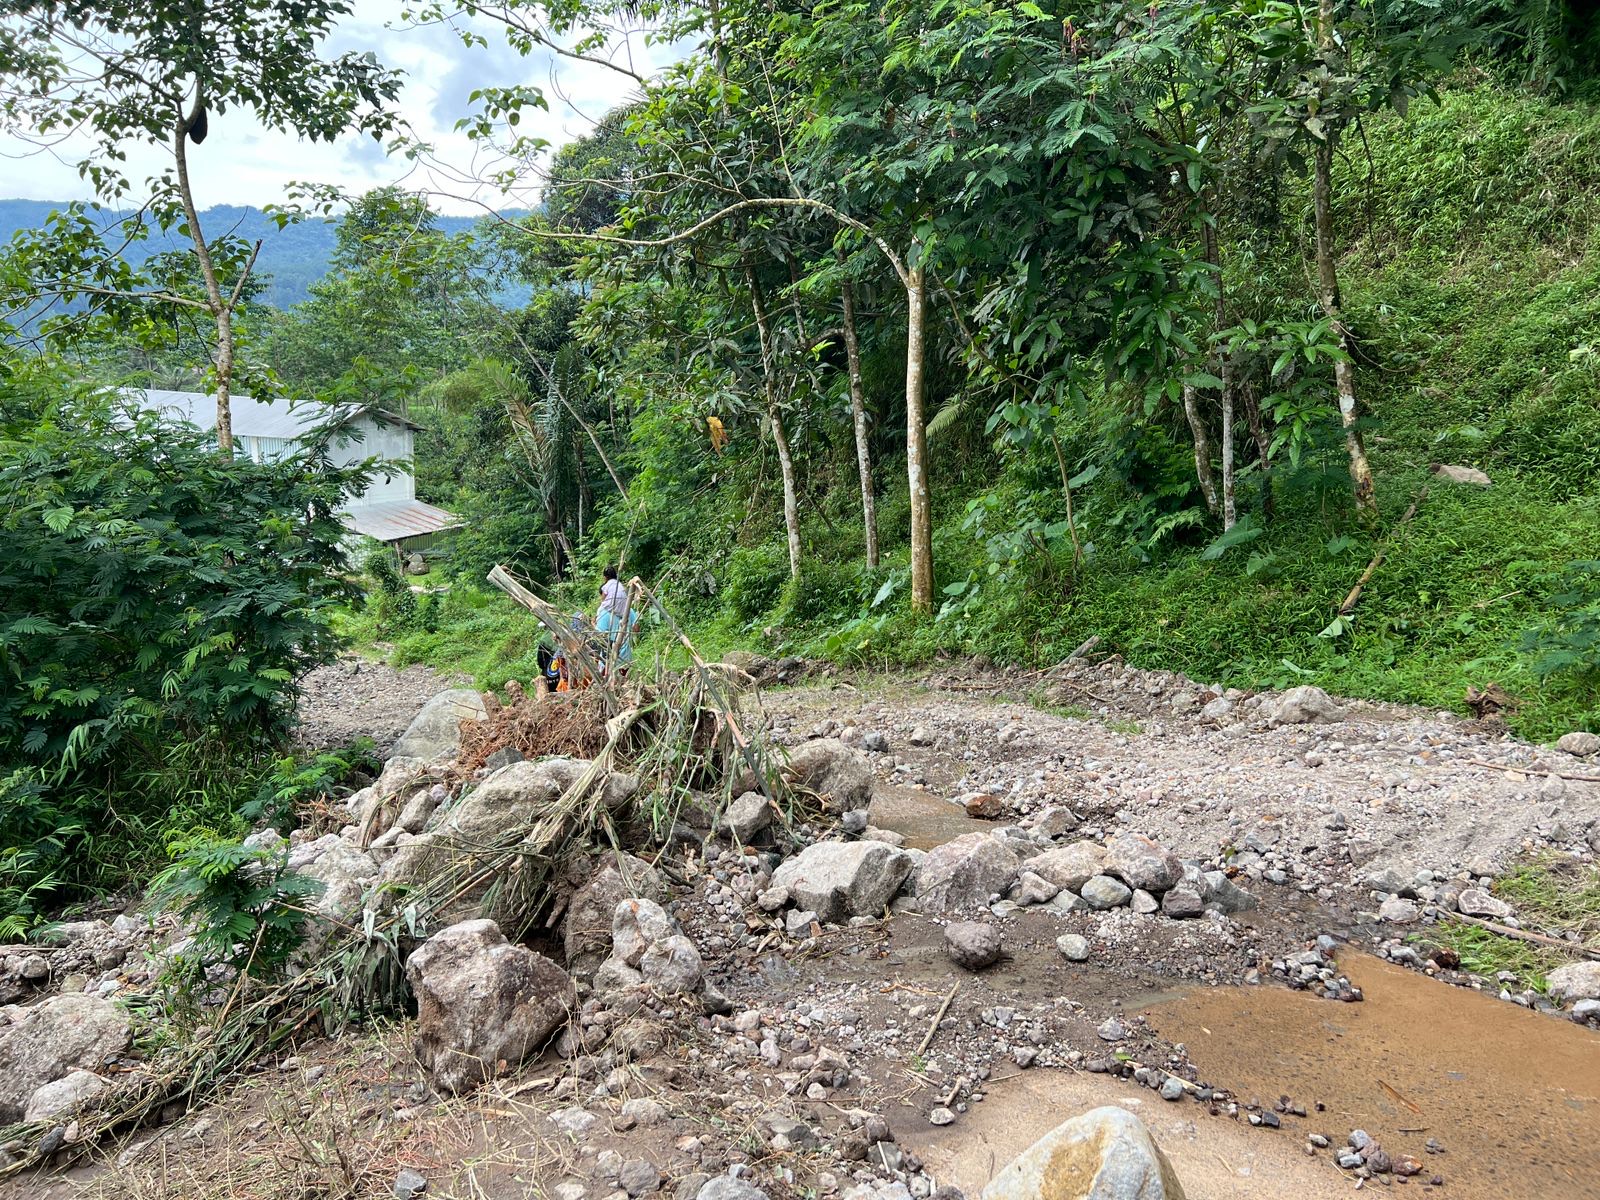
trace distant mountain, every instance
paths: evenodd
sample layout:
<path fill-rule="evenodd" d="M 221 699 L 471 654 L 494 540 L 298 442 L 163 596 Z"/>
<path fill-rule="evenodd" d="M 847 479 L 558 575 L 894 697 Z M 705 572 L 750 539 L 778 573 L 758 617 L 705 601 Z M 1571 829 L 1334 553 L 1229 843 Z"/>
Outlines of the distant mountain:
<path fill-rule="evenodd" d="M 215 206 L 201 212 L 202 226 L 210 238 L 230 233 L 250 241 L 262 240 L 256 272 L 268 279 L 262 302 L 285 309 L 308 298 L 308 287 L 326 274 L 335 243 L 334 220 L 310 220 L 280 228 L 258 208 L 238 206 Z M 7 243 L 17 231 L 43 227 L 51 212 L 66 207 L 66 202 L 0 199 L 0 244 Z M 155 236 L 129 249 L 128 260 L 137 265 L 153 254 L 189 245 L 188 241 L 169 234 L 165 237 Z M 456 234 L 472 227 L 477 218 L 441 216 L 437 223 L 442 232 Z M 118 219 L 116 214 L 104 214 L 107 224 Z"/>

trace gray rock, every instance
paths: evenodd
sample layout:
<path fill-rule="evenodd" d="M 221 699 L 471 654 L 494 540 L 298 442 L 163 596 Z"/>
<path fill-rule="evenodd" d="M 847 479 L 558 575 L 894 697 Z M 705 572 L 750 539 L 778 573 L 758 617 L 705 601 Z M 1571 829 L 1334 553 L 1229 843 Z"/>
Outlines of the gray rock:
<path fill-rule="evenodd" d="M 1174 1102 L 1180 1100 L 1184 1095 L 1186 1090 L 1181 1080 L 1169 1075 L 1158 1090 L 1160 1095 L 1165 1101 Z"/>
<path fill-rule="evenodd" d="M 132 1028 L 127 1014 L 111 1001 L 78 993 L 66 993 L 49 998 L 23 1011 L 17 1022 L 0 1031 L 0 1126 L 17 1122 L 38 1089 L 65 1076 L 74 1069 L 92 1071 L 101 1068 L 107 1060 L 127 1052 L 132 1042 Z"/>
<path fill-rule="evenodd" d="M 417 789 L 402 808 L 393 828 L 414 834 L 421 833 L 442 799 L 430 787 Z"/>
<path fill-rule="evenodd" d="M 613 923 L 617 906 L 632 896 L 659 902 L 665 894 L 661 878 L 652 866 L 625 852 L 614 851 L 601 857 L 587 883 L 574 894 L 563 923 L 563 942 L 567 968 L 575 978 L 588 980 L 611 951 Z"/>
<path fill-rule="evenodd" d="M 1227 914 L 1231 914 L 1255 909 L 1259 903 L 1254 895 L 1236 885 L 1221 871 L 1204 872 L 1202 897 L 1206 906 L 1215 908 Z"/>
<path fill-rule="evenodd" d="M 594 972 L 591 979 L 591 985 L 597 995 L 604 995 L 643 986 L 645 981 L 642 972 L 615 958 L 606 958 Z"/>
<path fill-rule="evenodd" d="M 1161 901 L 1161 908 L 1164 914 L 1170 917 L 1182 919 L 1199 917 L 1204 913 L 1205 903 L 1202 893 L 1187 884 L 1180 884 L 1164 894 Z"/>
<path fill-rule="evenodd" d="M 924 747 L 934 745 L 937 736 L 922 726 L 917 726 L 910 732 L 909 739 L 913 746 Z"/>
<path fill-rule="evenodd" d="M 1564 735 L 1555 742 L 1555 749 L 1577 757 L 1590 757 L 1600 752 L 1600 735 L 1585 731 L 1574 731 Z"/>
<path fill-rule="evenodd" d="M 1150 893 L 1143 889 L 1135 889 L 1130 900 L 1130 906 L 1134 912 L 1143 915 L 1150 915 L 1156 913 L 1161 907 L 1160 902 Z"/>
<path fill-rule="evenodd" d="M 474 920 L 447 927 L 418 948 L 406 963 L 406 975 L 419 1004 L 414 1050 L 436 1089 L 457 1094 L 498 1073 L 502 1062 L 514 1069 L 527 1056 L 536 1052 L 566 1020 L 576 998 L 570 977 L 556 964 L 531 950 L 508 943 L 494 921 Z"/>
<path fill-rule="evenodd" d="M 704 971 L 701 955 L 693 942 L 685 936 L 674 935 L 655 942 L 642 955 L 640 969 L 645 983 L 662 994 L 697 994 L 702 986 Z"/>
<path fill-rule="evenodd" d="M 411 1168 L 403 1168 L 397 1174 L 391 1190 L 396 1200 L 413 1200 L 427 1191 L 428 1181 L 423 1175 Z"/>
<path fill-rule="evenodd" d="M 1104 872 L 1106 864 L 1106 849 L 1095 842 L 1079 841 L 1066 846 L 1050 850 L 1026 860 L 1022 866 L 1061 888 L 1076 892 L 1091 878 Z"/>
<path fill-rule="evenodd" d="M 981 1200 L 1183 1200 L 1183 1190 L 1171 1166 L 1139 1119 L 1122 1108 L 1108 1106 L 1091 1110 L 1060 1125 L 1008 1164 L 984 1189 Z"/>
<path fill-rule="evenodd" d="M 812 935 L 812 925 L 818 921 L 818 915 L 815 911 L 807 910 L 793 909 L 785 915 L 785 931 L 790 938 L 804 938 Z"/>
<path fill-rule="evenodd" d="M 656 1167 L 646 1159 L 639 1158 L 627 1161 L 619 1172 L 618 1181 L 622 1188 L 632 1198 L 656 1191 L 660 1187 L 661 1176 Z"/>
<path fill-rule="evenodd" d="M 428 760 L 457 753 L 460 747 L 460 726 L 463 721 L 481 721 L 488 717 L 482 694 L 472 689 L 451 689 L 436 695 L 427 702 L 392 749 L 391 756 Z"/>
<path fill-rule="evenodd" d="M 767 1193 L 746 1181 L 725 1176 L 719 1176 L 709 1180 L 700 1188 L 695 1200 L 769 1200 Z"/>
<path fill-rule="evenodd" d="M 630 967 L 639 968 L 645 955 L 655 943 L 668 939 L 682 932 L 676 920 L 654 901 L 642 898 L 622 900 L 616 907 L 613 914 L 613 957 Z"/>
<path fill-rule="evenodd" d="M 1420 916 L 1420 911 L 1416 902 L 1397 896 L 1391 896 L 1382 902 L 1378 910 L 1379 919 L 1390 923 L 1403 924 L 1415 922 Z"/>
<path fill-rule="evenodd" d="M 1493 896 L 1485 889 L 1473 887 L 1462 889 L 1457 898 L 1456 906 L 1461 912 L 1471 916 L 1500 920 L 1512 915 L 1512 906 Z"/>
<path fill-rule="evenodd" d="M 1114 1042 L 1125 1039 L 1128 1035 L 1127 1027 L 1117 1018 L 1111 1017 L 1097 1027 L 1096 1033 L 1103 1041 Z"/>
<path fill-rule="evenodd" d="M 89 1106 L 109 1089 L 108 1083 L 98 1075 L 82 1070 L 73 1070 L 62 1078 L 46 1084 L 35 1090 L 29 1100 L 22 1118 L 24 1123 L 42 1122 L 58 1116 L 68 1116 Z"/>
<path fill-rule="evenodd" d="M 43 955 L 32 953 L 23 956 L 15 968 L 17 974 L 20 978 L 32 982 L 37 982 L 47 979 L 51 973 L 48 961 Z"/>
<path fill-rule="evenodd" d="M 1026 905 L 1045 904 L 1052 900 L 1061 890 L 1057 885 L 1030 871 L 1022 871 L 1009 894 L 1010 898 L 1019 904 Z"/>
<path fill-rule="evenodd" d="M 622 1106 L 621 1115 L 635 1126 L 647 1128 L 659 1125 L 667 1119 L 667 1110 L 661 1102 L 649 1097 L 639 1097 L 626 1101 Z"/>
<path fill-rule="evenodd" d="M 743 794 L 731 802 L 721 818 L 720 829 L 740 843 L 748 843 L 770 826 L 774 818 L 772 806 L 767 797 L 759 791 L 751 791 Z"/>
<path fill-rule="evenodd" d="M 1584 1022 L 1594 1020 L 1600 1020 L 1600 999 L 1584 999 L 1576 1002 L 1571 1011 L 1573 1021 Z"/>
<path fill-rule="evenodd" d="M 1080 893 L 1084 901 L 1092 908 L 1098 910 L 1107 910 L 1128 903 L 1132 895 L 1131 891 L 1123 882 L 1106 875 L 1097 875 L 1085 882 Z"/>
<path fill-rule="evenodd" d="M 1233 714 L 1235 707 L 1234 702 L 1224 697 L 1217 697 L 1207 702 L 1201 709 L 1200 716 L 1206 720 L 1221 723 Z"/>
<path fill-rule="evenodd" d="M 840 813 L 866 807 L 870 800 L 874 777 L 870 760 L 861 752 L 834 738 L 826 738 L 806 742 L 790 750 L 784 772 L 790 782 L 816 793 L 829 812 Z"/>
<path fill-rule="evenodd" d="M 1031 826 L 1035 833 L 1042 837 L 1052 839 L 1061 837 L 1077 829 L 1081 823 L 1077 815 L 1064 806 L 1052 805 L 1040 810 L 1032 819 Z"/>
<path fill-rule="evenodd" d="M 1564 1002 L 1570 1001 L 1600 999 L 1600 962 L 1584 961 L 1564 965 L 1548 973 L 1546 979 L 1549 994 L 1555 1000 Z"/>
<path fill-rule="evenodd" d="M 547 1119 L 559 1130 L 574 1137 L 581 1137 L 593 1131 L 598 1124 L 598 1118 L 580 1107 L 567 1107 L 550 1112 Z"/>
<path fill-rule="evenodd" d="M 1043 906 L 1046 910 L 1059 915 L 1063 915 L 1075 912 L 1088 911 L 1089 907 L 1078 894 L 1066 889 L 1062 889 L 1048 902 Z"/>
<path fill-rule="evenodd" d="M 1344 710 L 1331 699 L 1322 689 L 1312 686 L 1301 686 L 1288 690 L 1271 705 L 1269 719 L 1279 724 L 1298 724 L 1341 721 L 1344 717 Z"/>
<path fill-rule="evenodd" d="M 969 971 L 981 971 L 999 960 L 1002 950 L 1002 937 L 998 926 L 984 922 L 953 922 L 945 927 L 944 937 L 947 953 L 955 964 Z"/>
<path fill-rule="evenodd" d="M 1056 938 L 1056 946 L 1061 953 L 1068 961 L 1081 962 L 1088 960 L 1090 953 L 1090 944 L 1085 937 L 1075 934 L 1066 934 Z"/>
<path fill-rule="evenodd" d="M 367 889 L 381 869 L 371 856 L 343 842 L 328 848 L 298 873 L 322 884 L 322 890 L 311 904 L 315 912 L 334 921 L 348 921 L 362 910 Z"/>
<path fill-rule="evenodd" d="M 526 761 L 526 756 L 514 747 L 507 746 L 494 751 L 485 758 L 484 767 L 491 772 L 516 763 Z"/>
<path fill-rule="evenodd" d="M 1131 887 L 1159 894 L 1177 884 L 1183 876 L 1183 866 L 1178 858 L 1153 840 L 1138 834 L 1125 834 L 1111 839 L 1107 844 L 1104 872 L 1121 878 Z"/>
<path fill-rule="evenodd" d="M 874 916 L 880 914 L 910 874 L 914 859 L 906 852 L 877 841 L 852 842 L 819 842 L 782 863 L 773 874 L 772 886 L 786 888 L 798 906 L 814 910 L 822 921 L 835 923 L 855 915 Z"/>
<path fill-rule="evenodd" d="M 887 752 L 890 748 L 889 740 L 886 735 L 879 731 L 873 730 L 863 734 L 861 738 L 861 746 L 864 751 L 879 753 Z"/>
<path fill-rule="evenodd" d="M 1013 849 L 1000 839 L 985 832 L 976 832 L 961 836 L 928 851 L 916 868 L 915 890 L 919 910 L 925 914 L 952 913 L 985 906 L 993 894 L 1004 894 L 1018 877 L 1019 859 Z"/>
<path fill-rule="evenodd" d="M 771 1142 L 773 1149 L 780 1151 L 791 1151 L 812 1149 L 820 1145 L 817 1133 L 805 1122 L 784 1116 L 773 1115 L 764 1119 L 772 1135 Z"/>
<path fill-rule="evenodd" d="M 947 1126 L 955 1122 L 955 1114 L 946 1106 L 937 1106 L 930 1111 L 928 1118 L 930 1124 L 937 1126 Z"/>

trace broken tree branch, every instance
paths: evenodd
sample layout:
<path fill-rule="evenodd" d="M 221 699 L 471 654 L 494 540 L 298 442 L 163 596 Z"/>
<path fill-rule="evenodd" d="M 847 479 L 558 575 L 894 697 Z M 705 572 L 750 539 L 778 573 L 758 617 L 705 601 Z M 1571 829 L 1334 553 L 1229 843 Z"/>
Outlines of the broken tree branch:
<path fill-rule="evenodd" d="M 1389 544 L 1395 533 L 1408 524 L 1415 515 L 1421 502 L 1426 499 L 1429 490 L 1424 486 L 1416 495 L 1395 526 L 1388 532 L 1368 565 L 1338 609 L 1338 615 L 1343 616 L 1348 615 L 1355 607 L 1364 588 L 1383 561 Z"/>

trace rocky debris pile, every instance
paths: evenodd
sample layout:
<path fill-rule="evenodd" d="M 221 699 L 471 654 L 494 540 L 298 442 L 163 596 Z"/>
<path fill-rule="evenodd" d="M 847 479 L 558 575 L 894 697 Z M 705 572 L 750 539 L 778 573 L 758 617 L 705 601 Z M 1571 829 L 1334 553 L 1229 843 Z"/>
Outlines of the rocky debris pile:
<path fill-rule="evenodd" d="M 0 946 L 0 1004 L 11 1004 L 36 994 L 52 991 L 89 994 L 105 998 L 148 983 L 152 971 L 146 952 L 159 935 L 171 934 L 175 924 L 169 919 L 162 920 L 159 930 L 152 920 L 133 915 L 119 915 L 109 922 L 101 920 L 64 921 L 37 930 L 30 945 Z"/>
<path fill-rule="evenodd" d="M 1361 1002 L 1364 998 L 1363 991 L 1337 970 L 1336 963 L 1338 941 L 1330 935 L 1318 935 L 1311 947 L 1274 961 L 1271 968 L 1274 975 L 1282 977 L 1291 988 L 1310 991 L 1324 998 L 1346 1002 Z"/>
<path fill-rule="evenodd" d="M 1109 1106 L 1094 1109 L 1061 1124 L 1004 1167 L 984 1189 L 981 1200 L 1183 1200 L 1185 1193 L 1170 1163 L 1137 1117 L 1121 1108 Z"/>
<path fill-rule="evenodd" d="M 1328 1151 L 1338 1167 L 1358 1181 L 1379 1181 L 1386 1183 L 1392 1178 L 1404 1182 L 1416 1179 L 1433 1187 L 1441 1187 L 1446 1183 L 1442 1174 L 1428 1170 L 1422 1161 L 1410 1155 L 1392 1155 L 1364 1129 L 1354 1129 L 1338 1145 L 1329 1134 L 1309 1133 L 1305 1146 L 1306 1154 L 1315 1156 L 1322 1151 Z M 1446 1152 L 1436 1139 L 1429 1138 L 1425 1148 L 1428 1155 L 1441 1155 Z"/>
<path fill-rule="evenodd" d="M 121 1067 L 132 1046 L 133 1028 L 127 1012 L 111 1001 L 83 994 L 59 994 L 28 1008 L 0 1008 L 0 1127 L 21 1121 L 57 1123 L 44 1137 L 56 1147 L 77 1139 L 73 1115 L 97 1103 L 114 1087 L 107 1073 Z M 0 1166 L 10 1157 L 0 1151 Z"/>

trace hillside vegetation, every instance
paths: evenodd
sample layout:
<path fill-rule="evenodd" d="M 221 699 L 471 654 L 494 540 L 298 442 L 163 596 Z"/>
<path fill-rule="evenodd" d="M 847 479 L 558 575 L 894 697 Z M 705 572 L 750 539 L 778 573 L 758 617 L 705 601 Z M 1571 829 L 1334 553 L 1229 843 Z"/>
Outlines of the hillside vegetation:
<path fill-rule="evenodd" d="M 1599 723 L 1593 613 L 1600 586 L 1590 560 L 1600 559 L 1600 267 L 1592 193 L 1600 183 L 1600 120 L 1591 104 L 1541 98 L 1472 72 L 1455 75 L 1434 101 L 1372 121 L 1338 168 L 1339 223 L 1351 236 L 1339 266 L 1364 394 L 1380 512 L 1369 526 L 1349 506 L 1342 445 L 1324 435 L 1301 458 L 1252 473 L 1240 489 L 1260 516 L 1223 539 L 1201 509 L 1177 412 L 1147 424 L 1102 399 L 1064 425 L 1061 440 L 1078 479 L 1075 518 L 1087 557 L 1074 569 L 1053 451 L 998 446 L 983 428 L 989 411 L 952 388 L 931 441 L 939 611 L 920 617 L 904 603 L 908 566 L 902 469 L 889 434 L 875 433 L 882 565 L 865 567 L 848 431 L 834 414 L 810 434 L 817 453 L 800 504 L 804 570 L 790 583 L 774 463 L 764 447 L 716 460 L 693 428 L 636 422 L 628 455 L 637 475 L 629 505 L 617 504 L 605 521 L 606 552 L 625 549 L 629 567 L 658 578 L 715 649 L 736 644 L 872 664 L 913 664 L 943 653 L 981 654 L 1033 666 L 1053 663 L 1090 635 L 1136 662 L 1242 687 L 1313 682 L 1342 694 L 1462 709 L 1467 689 L 1497 683 L 1518 700 L 1512 725 L 1536 739 Z M 529 668 L 536 627 L 508 633 L 503 602 L 469 594 L 474 570 L 425 631 L 400 638 L 400 658 L 474 667 L 489 685 Z M 888 345 L 866 364 L 875 399 L 888 408 L 900 345 Z M 1347 620 L 1335 621 L 1338 607 L 1377 551 L 1385 555 Z M 1438 462 L 1482 469 L 1493 486 L 1453 483 L 1429 472 Z M 1244 242 L 1224 248 L 1246 290 L 1256 267 Z M 1291 214 L 1307 203 L 1302 191 L 1284 201 Z"/>

